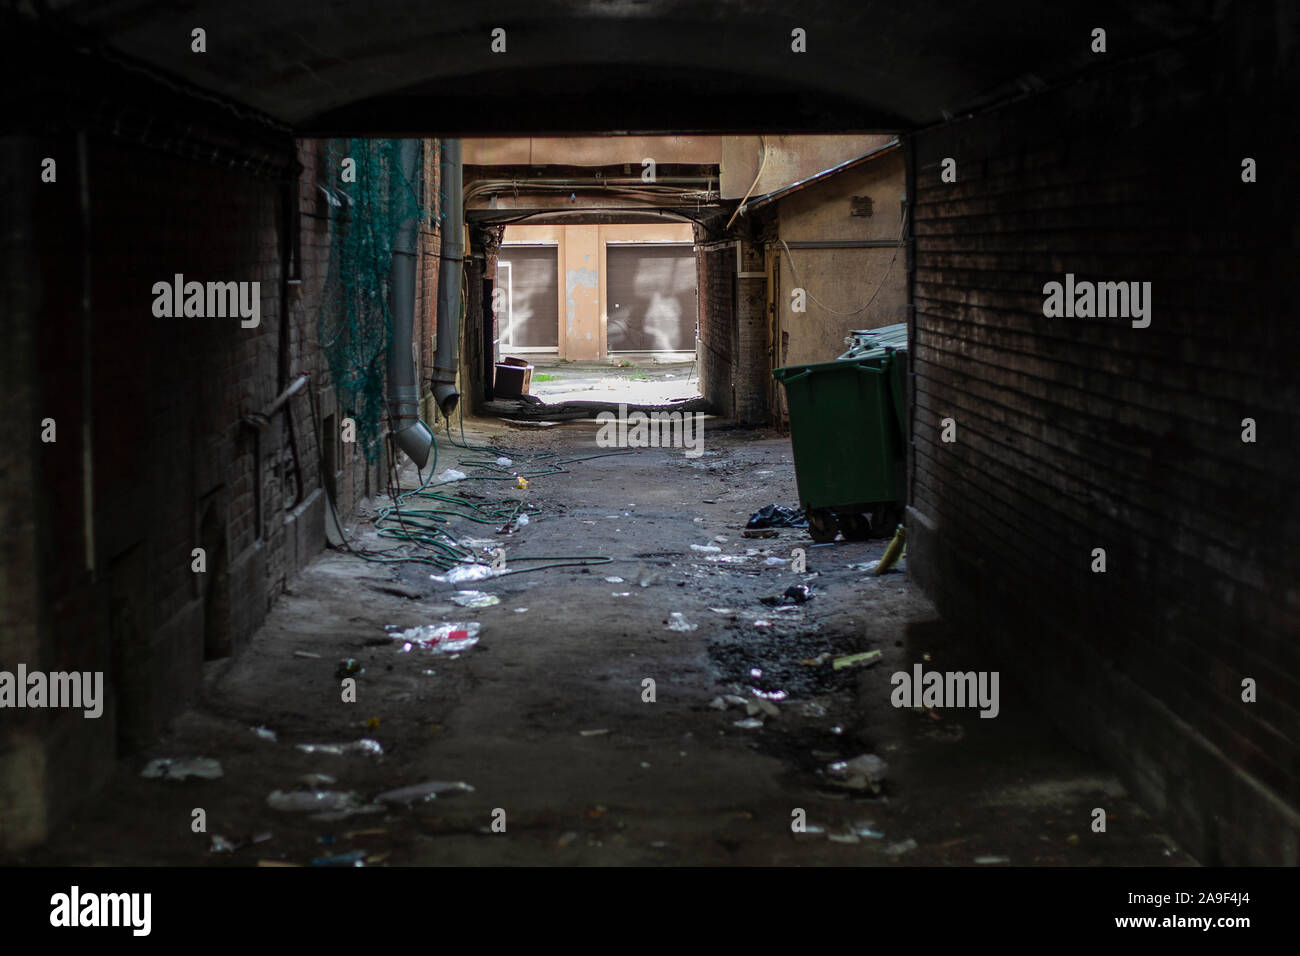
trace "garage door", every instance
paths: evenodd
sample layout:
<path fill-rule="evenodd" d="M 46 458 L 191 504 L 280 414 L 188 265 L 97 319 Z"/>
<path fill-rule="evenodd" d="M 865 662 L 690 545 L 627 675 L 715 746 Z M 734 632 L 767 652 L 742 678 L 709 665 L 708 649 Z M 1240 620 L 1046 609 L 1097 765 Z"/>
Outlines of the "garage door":
<path fill-rule="evenodd" d="M 508 292 L 502 310 L 497 316 L 499 348 L 503 350 L 534 349 L 556 349 L 558 345 L 558 290 L 557 247 L 537 245 L 504 245 L 499 250 L 496 289 Z"/>
<path fill-rule="evenodd" d="M 628 351 L 695 351 L 697 270 L 693 246 L 689 244 L 609 244 L 606 248 L 607 349 L 611 352 Z"/>

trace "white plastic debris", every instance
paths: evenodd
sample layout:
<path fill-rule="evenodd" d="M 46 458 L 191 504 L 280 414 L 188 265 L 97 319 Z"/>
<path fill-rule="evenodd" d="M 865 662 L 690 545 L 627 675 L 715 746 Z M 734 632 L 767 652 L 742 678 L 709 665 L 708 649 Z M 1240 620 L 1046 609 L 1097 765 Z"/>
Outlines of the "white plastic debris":
<path fill-rule="evenodd" d="M 462 781 L 433 781 L 390 790 L 378 795 L 374 798 L 376 803 L 407 805 L 417 802 L 422 802 L 434 799 L 440 795 L 473 792 L 475 788 Z"/>
<path fill-rule="evenodd" d="M 306 753 L 317 753 L 333 755 L 346 755 L 357 754 L 371 756 L 382 756 L 383 752 L 382 745 L 377 741 L 368 738 L 364 738 L 348 744 L 298 744 L 297 749 Z"/>
<path fill-rule="evenodd" d="M 617 576 L 609 576 L 604 579 L 607 583 L 624 583 L 624 578 Z"/>
<path fill-rule="evenodd" d="M 456 653 L 468 649 L 478 642 L 481 625 L 477 622 L 450 622 L 437 625 L 422 625 L 389 636 L 396 640 L 416 644 L 430 651 L 438 653 Z"/>
<path fill-rule="evenodd" d="M 441 575 L 430 575 L 431 580 L 440 583 L 459 584 L 491 578 L 495 573 L 492 567 L 488 564 L 470 563 L 457 565 Z"/>
<path fill-rule="evenodd" d="M 666 626 L 668 630 L 680 632 L 689 632 L 694 631 L 698 628 L 698 624 L 693 624 L 687 621 L 681 612 L 671 612 L 669 621 Z"/>
<path fill-rule="evenodd" d="M 521 528 L 526 526 L 529 524 L 530 520 L 527 514 L 520 513 L 515 516 L 514 521 L 515 526 Z"/>
<path fill-rule="evenodd" d="M 220 834 L 212 834 L 210 852 L 216 853 L 221 852 L 232 852 L 236 849 L 236 845 Z"/>
<path fill-rule="evenodd" d="M 776 557 L 769 557 L 764 560 L 764 565 L 772 567 L 779 566 L 783 566 L 788 563 L 787 559 Z"/>
<path fill-rule="evenodd" d="M 891 856 L 898 856 L 917 848 L 918 845 L 914 838 L 908 838 L 904 840 L 890 845 L 885 848 L 885 853 Z"/>
<path fill-rule="evenodd" d="M 864 754 L 847 761 L 841 761 L 830 764 L 826 770 L 838 785 L 854 790 L 878 793 L 887 774 L 888 765 L 884 760 L 873 754 Z"/>
<path fill-rule="evenodd" d="M 756 729 L 764 726 L 762 719 L 756 717 L 753 717 L 734 722 L 734 726 L 743 729 Z"/>
<path fill-rule="evenodd" d="M 275 732 L 263 726 L 250 728 L 252 732 L 262 739 L 268 740 L 273 742 L 277 740 L 277 736 Z"/>
<path fill-rule="evenodd" d="M 142 777 L 153 779 L 171 779 L 180 780 L 189 777 L 195 777 L 203 779 L 217 779 L 223 776 L 223 771 L 219 762 L 211 758 L 197 757 L 199 758 L 158 758 L 149 762 L 141 772 Z"/>
<path fill-rule="evenodd" d="M 692 544 L 690 546 L 692 550 L 700 552 L 713 553 L 721 552 L 722 548 L 711 545 L 702 545 Z"/>
<path fill-rule="evenodd" d="M 358 807 L 360 803 L 355 793 L 338 791 L 304 790 L 287 792 L 276 790 L 267 796 L 267 803 L 272 809 L 290 812 L 337 811 Z"/>
<path fill-rule="evenodd" d="M 448 598 L 453 604 L 464 607 L 478 608 L 496 605 L 500 603 L 499 597 L 475 590 L 462 590 L 454 593 Z"/>
<path fill-rule="evenodd" d="M 466 473 L 450 468 L 437 475 L 435 480 L 435 484 L 443 484 L 466 479 L 468 477 Z"/>
<path fill-rule="evenodd" d="M 513 464 L 512 459 L 503 456 L 496 459 L 496 464 L 500 466 L 509 466 Z"/>
<path fill-rule="evenodd" d="M 715 709 L 724 710 L 730 707 L 738 707 L 747 708 L 749 702 L 746 698 L 733 694 L 728 694 L 716 697 L 711 701 L 709 706 Z"/>

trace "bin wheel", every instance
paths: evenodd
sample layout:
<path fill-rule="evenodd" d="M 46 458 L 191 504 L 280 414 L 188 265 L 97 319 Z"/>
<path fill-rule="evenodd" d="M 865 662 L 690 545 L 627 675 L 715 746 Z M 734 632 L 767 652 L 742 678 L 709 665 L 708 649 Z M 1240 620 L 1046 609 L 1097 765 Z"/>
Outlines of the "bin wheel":
<path fill-rule="evenodd" d="M 824 509 L 814 509 L 807 512 L 808 527 L 810 535 L 816 543 L 825 543 L 834 541 L 839 530 L 837 518 L 833 513 Z"/>
<path fill-rule="evenodd" d="M 855 541 L 864 541 L 871 537 L 874 522 L 868 515 L 860 513 L 845 513 L 838 516 L 840 527 L 846 540 Z"/>

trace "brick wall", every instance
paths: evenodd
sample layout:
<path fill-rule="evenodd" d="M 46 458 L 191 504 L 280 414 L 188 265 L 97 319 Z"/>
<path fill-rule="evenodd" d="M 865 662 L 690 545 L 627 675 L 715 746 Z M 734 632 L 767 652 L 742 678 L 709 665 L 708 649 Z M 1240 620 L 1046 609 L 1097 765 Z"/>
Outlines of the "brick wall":
<path fill-rule="evenodd" d="M 91 130 L 86 137 L 89 233 L 83 231 L 75 133 L 13 139 L 13 155 L 35 161 L 50 155 L 59 161 L 59 177 L 14 206 L 28 250 L 23 274 L 13 273 L 13 340 L 28 358 L 10 396 L 23 431 L 8 488 L 24 506 L 34 550 L 4 552 L 5 616 L 28 616 L 31 628 L 3 642 L 1 667 L 105 672 L 107 704 L 99 721 L 71 711 L 39 711 L 6 723 L 0 746 L 2 848 L 36 842 L 107 777 L 116 757 L 148 745 L 197 695 L 204 661 L 239 651 L 290 578 L 325 546 L 325 497 L 320 463 L 328 451 L 336 462 L 332 483 L 344 521 L 360 499 L 384 486 L 384 459 L 368 469 L 358 446 L 337 441 L 342 417 L 316 333 L 329 261 L 329 222 L 316 181 L 332 182 L 320 143 L 283 138 L 279 178 L 181 156 Z M 188 281 L 259 282 L 260 325 L 243 329 L 239 318 L 155 317 L 153 285 L 179 273 Z M 257 428 L 251 418 L 303 373 L 311 381 Z M 300 282 L 282 284 L 292 246 L 291 214 L 300 220 Z M 39 420 L 56 419 L 58 442 L 39 443 Z M 196 547 L 206 550 L 206 573 L 190 569 Z M 94 500 L 91 521 L 83 508 L 88 474 Z M 89 413 L 89 469 L 80 435 Z M 89 289 L 90 325 L 83 324 L 81 300 Z M 30 580 L 9 572 L 21 563 L 32 571 Z M 92 534 L 93 570 L 85 555 Z M 89 251 L 89 285 L 81 280 Z"/>
<path fill-rule="evenodd" d="M 754 425 L 767 423 L 770 374 L 770 362 L 767 354 L 768 330 L 766 284 L 763 272 L 763 256 L 761 248 L 745 244 L 742 251 L 745 261 L 743 271 L 755 274 L 736 277 L 736 352 L 733 358 L 732 374 L 735 385 L 735 402 L 733 417 L 738 423 Z"/>
<path fill-rule="evenodd" d="M 1279 49 L 1268 17 L 1242 17 L 1221 36 L 1154 59 L 1102 68 L 1083 81 L 915 138 L 914 420 L 909 557 L 912 571 L 950 619 L 971 626 L 990 654 L 1077 739 L 1121 768 L 1138 794 L 1170 821 L 1176 835 L 1205 863 L 1296 863 L 1300 858 L 1300 558 L 1294 470 L 1300 439 L 1299 333 L 1295 322 L 1298 194 L 1293 114 L 1281 91 L 1297 88 L 1295 49 Z M 1043 286 L 1069 272 L 1084 280 L 1151 281 L 1153 310 L 1149 329 L 1118 319 L 1045 318 Z M 1241 160 L 1258 160 L 1259 183 L 1242 183 Z M 1258 421 L 1258 442 L 1242 443 L 1242 418 Z M 1242 679 L 1258 681 L 1258 703 L 1242 702 Z M 957 182 L 940 181 L 941 160 L 956 159 Z M 939 440 L 944 418 L 956 420 L 956 443 Z M 1105 548 L 1107 571 L 1092 573 L 1093 548 Z"/>
<path fill-rule="evenodd" d="M 699 250 L 697 257 L 699 268 L 699 379 L 702 396 L 712 403 L 718 414 L 730 417 L 735 413 L 732 371 L 736 349 L 735 334 L 736 299 L 735 276 L 735 248 L 729 245 Z"/>

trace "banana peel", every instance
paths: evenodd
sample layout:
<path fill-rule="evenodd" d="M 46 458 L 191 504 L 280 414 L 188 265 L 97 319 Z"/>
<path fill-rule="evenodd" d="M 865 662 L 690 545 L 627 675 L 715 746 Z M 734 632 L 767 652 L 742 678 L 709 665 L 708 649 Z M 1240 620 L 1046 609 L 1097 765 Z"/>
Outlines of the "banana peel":
<path fill-rule="evenodd" d="M 873 573 L 877 576 L 886 573 L 894 567 L 905 552 L 906 537 L 904 525 L 899 524 L 894 536 L 876 567 Z"/>

